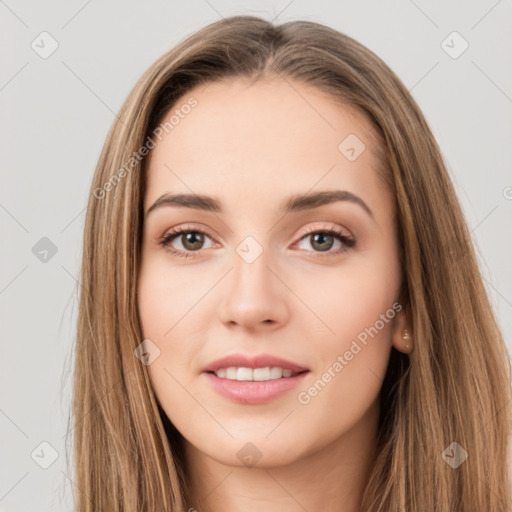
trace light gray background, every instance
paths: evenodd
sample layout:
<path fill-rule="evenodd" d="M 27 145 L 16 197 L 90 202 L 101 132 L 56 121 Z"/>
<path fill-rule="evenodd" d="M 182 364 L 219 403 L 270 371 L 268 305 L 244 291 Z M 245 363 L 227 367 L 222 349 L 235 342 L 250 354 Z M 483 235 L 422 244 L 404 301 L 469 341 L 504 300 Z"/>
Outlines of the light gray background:
<path fill-rule="evenodd" d="M 477 247 L 484 278 L 510 351 L 512 347 L 512 240 L 511 235 L 512 187 L 511 163 L 512 157 L 512 75 L 510 63 L 512 6 L 510 1 L 428 2 L 424 0 L 311 2 L 302 0 L 229 2 L 224 0 L 164 1 L 51 1 L 47 2 L 0 0 L 2 65 L 0 80 L 2 119 L 0 217 L 2 229 L 0 291 L 2 338 L 0 417 L 1 440 L 0 511 L 71 511 L 70 491 L 73 484 L 66 467 L 64 446 L 71 380 L 63 378 L 69 370 L 76 317 L 76 293 L 84 213 L 90 182 L 104 139 L 116 113 L 135 82 L 150 64 L 184 37 L 212 21 L 234 14 L 254 14 L 281 22 L 302 18 L 322 22 L 350 35 L 372 49 L 398 74 L 420 105 L 439 142 L 454 181 Z M 455 30 L 470 44 L 467 50 L 454 60 L 440 44 Z M 42 237 L 48 237 L 59 251 L 44 264 L 31 250 Z M 58 49 L 45 60 L 31 48 L 32 41 L 49 50 L 49 39 L 42 43 L 39 34 L 46 30 L 58 43 Z M 51 451 L 40 443 L 49 442 L 60 455 L 48 469 L 42 469 L 30 456 L 41 462 L 50 461 Z M 460 50 L 460 41 L 446 43 Z"/>

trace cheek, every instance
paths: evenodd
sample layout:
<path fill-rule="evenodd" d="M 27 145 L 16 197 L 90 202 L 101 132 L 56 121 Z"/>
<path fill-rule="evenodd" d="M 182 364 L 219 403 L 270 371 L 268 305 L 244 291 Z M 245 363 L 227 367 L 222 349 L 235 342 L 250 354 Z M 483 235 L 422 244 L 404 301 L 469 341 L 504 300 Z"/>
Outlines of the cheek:
<path fill-rule="evenodd" d="M 313 321 L 320 327 L 314 345 L 315 373 L 302 387 L 298 400 L 311 414 L 308 419 L 318 418 L 322 422 L 330 415 L 349 421 L 361 416 L 378 396 L 387 367 L 391 346 L 391 338 L 394 319 L 402 306 L 395 301 L 399 285 L 398 270 L 375 263 L 371 265 L 363 265 L 359 268 L 343 269 L 336 275 L 331 274 L 329 279 L 316 279 L 314 288 L 308 280 L 307 286 L 299 289 L 298 293 L 319 318 L 309 315 L 309 324 Z"/>
<path fill-rule="evenodd" d="M 388 299 L 387 294 L 378 294 L 373 287 L 358 289 L 359 295 L 351 297 L 349 291 L 337 301 L 337 307 L 328 310 L 324 309 L 326 322 L 335 332 L 319 336 L 315 348 L 315 370 L 297 391 L 296 402 L 299 408 L 296 419 L 304 432 L 317 433 L 321 431 L 325 439 L 334 439 L 343 433 L 348 431 L 372 409 L 378 399 L 388 364 L 391 347 L 391 335 L 393 320 L 397 311 L 393 307 L 392 299 Z"/>
<path fill-rule="evenodd" d="M 138 285 L 138 308 L 144 336 L 150 338 L 151 336 L 162 335 L 162 324 L 165 317 L 162 313 L 168 308 L 169 295 L 166 293 L 167 283 L 164 266 L 154 257 L 143 256 L 143 261 L 140 270 Z"/>
<path fill-rule="evenodd" d="M 184 270 L 179 267 L 170 265 L 163 253 L 148 256 L 141 267 L 138 286 L 138 307 L 144 336 L 151 338 L 151 335 L 157 339 L 168 338 L 171 333 L 180 326 L 180 321 L 200 300 L 206 291 L 207 285 L 200 287 L 200 280 L 191 278 L 191 271 Z"/>
<path fill-rule="evenodd" d="M 189 320 L 195 315 L 204 316 L 205 311 L 200 300 L 208 290 L 208 284 L 198 276 L 192 280 L 190 272 L 177 267 L 173 268 L 165 260 L 165 254 L 146 258 L 141 267 L 138 285 L 138 306 L 143 338 L 148 339 L 157 347 L 158 357 L 147 367 L 152 387 L 158 400 L 170 419 L 180 425 L 180 414 L 176 417 L 175 411 L 191 411 L 197 404 L 187 392 L 196 375 L 196 353 L 201 344 L 205 334 L 198 322 Z"/>
<path fill-rule="evenodd" d="M 160 351 L 160 356 L 151 366 L 150 371 L 160 368 L 166 368 L 173 372 L 178 363 L 186 361 L 189 356 L 190 347 L 194 346 L 194 332 L 189 332 L 193 326 L 187 319 L 187 315 L 194 314 L 194 305 L 198 305 L 201 295 L 205 293 L 196 287 L 186 277 L 187 273 L 171 268 L 160 256 L 147 259 L 142 266 L 138 286 L 138 306 L 143 336 L 153 341 L 158 347 Z"/>
<path fill-rule="evenodd" d="M 318 333 L 322 338 L 322 343 L 315 343 L 315 351 L 328 354 L 339 352 L 349 346 L 351 341 L 359 336 L 364 342 L 365 332 L 376 325 L 379 339 L 389 338 L 393 319 L 397 312 L 393 307 L 399 287 L 398 273 L 391 268 L 380 269 L 378 265 L 363 265 L 356 267 L 340 268 L 338 272 L 333 272 L 302 278 L 295 283 L 294 289 L 313 314 L 308 313 L 302 321 L 318 325 Z"/>

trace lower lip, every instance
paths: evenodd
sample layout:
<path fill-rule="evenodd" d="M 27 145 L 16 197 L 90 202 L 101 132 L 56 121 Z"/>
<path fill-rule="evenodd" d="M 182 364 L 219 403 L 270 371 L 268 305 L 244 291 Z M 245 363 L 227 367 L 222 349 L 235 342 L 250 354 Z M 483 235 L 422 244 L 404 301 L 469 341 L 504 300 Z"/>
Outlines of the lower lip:
<path fill-rule="evenodd" d="M 223 378 L 218 378 L 215 374 L 207 373 L 205 374 L 214 390 L 221 395 L 236 402 L 243 404 L 262 404 L 270 402 L 294 388 L 298 386 L 308 372 L 304 372 L 291 377 L 283 378 L 265 381 L 240 381 Z"/>

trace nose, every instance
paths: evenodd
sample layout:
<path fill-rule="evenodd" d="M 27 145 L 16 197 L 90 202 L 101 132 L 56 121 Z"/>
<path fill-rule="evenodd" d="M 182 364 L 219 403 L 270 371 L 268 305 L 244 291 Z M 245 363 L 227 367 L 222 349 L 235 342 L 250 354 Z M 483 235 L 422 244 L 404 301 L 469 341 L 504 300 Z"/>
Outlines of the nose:
<path fill-rule="evenodd" d="M 269 265 L 268 251 L 264 250 L 254 262 L 247 262 L 235 250 L 233 254 L 233 268 L 226 278 L 226 282 L 219 308 L 219 313 L 222 323 L 231 328 L 238 326 L 246 330 L 255 331 L 262 330 L 267 332 L 279 328 L 287 322 L 289 315 L 289 309 L 287 301 L 289 293 L 281 280 L 276 277 L 276 270 Z"/>

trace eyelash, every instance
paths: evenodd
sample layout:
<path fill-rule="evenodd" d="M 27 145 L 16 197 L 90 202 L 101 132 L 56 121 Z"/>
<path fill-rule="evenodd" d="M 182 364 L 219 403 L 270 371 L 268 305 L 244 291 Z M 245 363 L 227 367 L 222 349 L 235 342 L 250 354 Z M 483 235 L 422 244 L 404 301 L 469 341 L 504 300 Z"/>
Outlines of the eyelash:
<path fill-rule="evenodd" d="M 309 228 L 298 241 L 300 241 L 310 235 L 319 233 L 333 236 L 339 240 L 343 245 L 343 248 L 333 251 L 322 252 L 320 251 L 308 251 L 314 253 L 314 257 L 326 257 L 335 256 L 348 251 L 356 245 L 356 239 L 345 235 L 340 231 L 334 228 L 324 229 Z M 179 236 L 186 233 L 197 233 L 213 238 L 207 233 L 200 229 L 184 226 L 175 229 L 169 232 L 162 237 L 158 243 L 175 256 L 177 257 L 184 258 L 193 257 L 195 252 L 201 251 L 182 251 L 170 248 L 170 245 L 173 240 Z"/>

